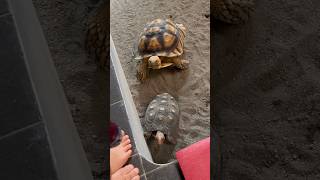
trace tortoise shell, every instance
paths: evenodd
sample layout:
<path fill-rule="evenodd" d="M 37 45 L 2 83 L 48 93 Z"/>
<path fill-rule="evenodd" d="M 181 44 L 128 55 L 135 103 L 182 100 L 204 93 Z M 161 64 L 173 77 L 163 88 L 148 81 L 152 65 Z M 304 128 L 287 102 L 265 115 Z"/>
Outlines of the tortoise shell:
<path fill-rule="evenodd" d="M 138 45 L 138 51 L 140 56 L 144 58 L 154 56 L 158 56 L 173 57 L 180 56 L 183 52 L 183 51 L 185 32 L 169 19 L 164 20 L 162 19 L 157 19 L 150 22 L 145 25 L 144 29 L 139 38 Z"/>
<path fill-rule="evenodd" d="M 142 119 L 142 125 L 144 129 L 145 132 L 161 131 L 163 133 L 168 136 L 167 137 L 168 141 L 175 143 L 175 139 L 178 126 L 179 118 L 180 113 L 178 104 L 176 100 L 171 95 L 167 93 L 163 93 L 156 96 L 151 102 L 148 106 L 144 119 Z"/>

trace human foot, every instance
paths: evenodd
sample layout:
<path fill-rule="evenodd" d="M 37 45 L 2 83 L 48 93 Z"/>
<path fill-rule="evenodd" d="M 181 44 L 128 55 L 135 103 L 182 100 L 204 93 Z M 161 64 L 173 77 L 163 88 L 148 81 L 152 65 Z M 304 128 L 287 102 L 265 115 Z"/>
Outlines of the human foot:
<path fill-rule="evenodd" d="M 139 169 L 138 168 L 134 168 L 134 166 L 132 165 L 128 165 L 126 166 L 122 168 L 121 168 L 113 174 L 111 176 L 111 180 L 140 180 L 140 176 L 138 175 L 139 171 Z"/>
<path fill-rule="evenodd" d="M 123 166 L 128 160 L 132 153 L 131 147 L 133 146 L 130 144 L 130 140 L 128 135 L 123 135 L 120 144 L 117 146 L 110 149 L 110 174 L 113 174 Z"/>

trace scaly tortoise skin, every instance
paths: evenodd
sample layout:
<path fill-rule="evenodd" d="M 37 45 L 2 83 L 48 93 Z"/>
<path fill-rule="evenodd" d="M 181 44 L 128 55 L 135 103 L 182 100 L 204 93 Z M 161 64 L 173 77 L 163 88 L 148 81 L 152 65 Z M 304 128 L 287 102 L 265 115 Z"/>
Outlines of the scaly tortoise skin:
<path fill-rule="evenodd" d="M 103 0 L 105 1 L 100 7 L 95 15 L 89 23 L 89 26 L 86 41 L 86 48 L 88 49 L 89 53 L 94 55 L 96 59 L 97 64 L 101 67 L 105 67 L 107 63 L 107 58 L 109 55 L 109 35 L 108 31 L 109 25 L 107 18 L 109 15 L 109 8 L 107 3 L 110 2 Z M 227 23 L 236 24 L 242 23 L 248 20 L 250 15 L 253 10 L 254 4 L 254 0 L 212 0 L 211 3 L 211 11 L 210 13 L 214 18 Z M 142 73 L 146 68 L 140 65 L 141 70 L 138 70 L 138 75 L 139 79 L 145 79 L 146 73 Z M 175 46 L 173 44 L 166 52 L 171 52 Z M 170 64 L 164 64 L 168 62 L 163 61 L 164 68 Z M 177 51 L 183 53 L 183 48 Z M 141 51 L 142 54 L 150 54 L 143 51 Z M 148 48 L 141 47 L 141 49 L 147 50 Z M 153 46 L 159 46 L 158 44 Z M 146 64 L 143 65 L 146 66 Z"/>
<path fill-rule="evenodd" d="M 146 79 L 148 74 L 148 69 L 159 69 L 171 66 L 175 66 L 178 68 L 183 69 L 187 68 L 189 61 L 182 59 L 181 55 L 183 54 L 184 42 L 186 32 L 186 28 L 181 24 L 176 24 L 170 19 L 156 19 L 146 24 L 143 31 L 139 37 L 138 46 L 138 55 L 135 59 L 141 60 L 140 61 L 137 74 L 138 75 L 138 79 L 142 81 Z"/>
<path fill-rule="evenodd" d="M 171 95 L 167 93 L 163 93 L 156 96 L 150 103 L 146 111 L 145 116 L 141 121 L 144 131 L 146 139 L 150 138 L 153 135 L 154 136 L 159 133 L 161 133 L 162 140 L 158 139 L 158 142 L 166 140 L 174 145 L 176 143 L 176 139 L 180 113 L 179 107 L 177 101 Z M 161 144 L 163 143 L 158 143 Z"/>

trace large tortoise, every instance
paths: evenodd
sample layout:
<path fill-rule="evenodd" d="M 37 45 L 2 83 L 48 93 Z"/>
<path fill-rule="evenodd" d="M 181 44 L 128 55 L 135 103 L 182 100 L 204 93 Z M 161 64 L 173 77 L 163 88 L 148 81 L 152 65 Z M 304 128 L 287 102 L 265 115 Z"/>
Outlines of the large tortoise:
<path fill-rule="evenodd" d="M 86 47 L 91 54 L 95 55 L 96 61 L 100 67 L 106 67 L 107 61 L 109 54 L 109 36 L 108 32 L 109 24 L 108 20 L 109 12 L 109 8 L 108 3 L 110 2 L 105 0 L 97 11 L 95 16 L 89 21 L 89 27 L 86 40 Z M 213 17 L 227 23 L 236 24 L 244 22 L 248 19 L 250 14 L 253 10 L 254 0 L 212 0 L 211 3 L 211 13 Z M 165 64 L 165 62 L 162 62 L 162 66 L 153 66 L 154 67 L 166 67 L 174 64 Z M 159 64 L 159 61 L 153 58 L 154 65 Z M 144 74 L 140 73 L 139 77 L 143 80 Z M 175 39 L 174 37 L 169 39 Z M 142 69 L 146 69 L 143 66 Z M 144 71 L 139 71 L 140 72 Z"/>
<path fill-rule="evenodd" d="M 143 118 L 141 122 L 143 127 L 146 139 L 153 138 L 157 140 L 158 144 L 163 144 L 166 139 L 168 143 L 176 144 L 177 131 L 179 122 L 179 117 L 180 113 L 177 101 L 171 95 L 167 93 L 163 93 L 156 96 L 151 102 L 148 106 L 145 114 L 145 118 Z"/>
<path fill-rule="evenodd" d="M 184 42 L 186 32 L 186 28 L 181 24 L 176 24 L 170 19 L 156 19 L 146 24 L 143 31 L 139 37 L 138 46 L 138 55 L 135 59 L 141 60 L 137 71 L 138 79 L 142 81 L 146 79 L 148 74 L 148 69 L 159 69 L 171 66 L 174 66 L 180 69 L 184 69 L 188 67 L 189 61 L 183 60 L 181 55 L 183 54 Z"/>

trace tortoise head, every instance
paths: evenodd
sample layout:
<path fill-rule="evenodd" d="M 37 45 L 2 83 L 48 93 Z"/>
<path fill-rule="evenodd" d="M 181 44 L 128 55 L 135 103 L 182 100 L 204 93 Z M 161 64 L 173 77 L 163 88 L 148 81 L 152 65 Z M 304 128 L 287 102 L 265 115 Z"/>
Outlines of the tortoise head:
<path fill-rule="evenodd" d="M 157 56 L 151 56 L 148 60 L 148 64 L 149 68 L 156 69 L 160 69 L 161 67 L 161 61 L 159 57 Z"/>
<path fill-rule="evenodd" d="M 160 58 L 158 57 L 160 56 L 151 56 L 148 60 L 148 67 L 152 69 L 159 69 L 171 66 L 174 64 L 172 63 L 162 63 Z"/>
<path fill-rule="evenodd" d="M 158 144 L 160 145 L 164 143 L 165 139 L 165 135 L 160 131 L 156 131 L 156 134 L 154 136 L 157 141 Z"/>

